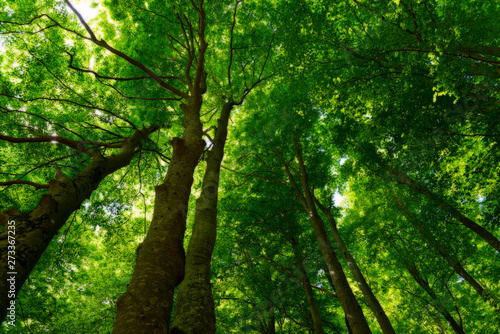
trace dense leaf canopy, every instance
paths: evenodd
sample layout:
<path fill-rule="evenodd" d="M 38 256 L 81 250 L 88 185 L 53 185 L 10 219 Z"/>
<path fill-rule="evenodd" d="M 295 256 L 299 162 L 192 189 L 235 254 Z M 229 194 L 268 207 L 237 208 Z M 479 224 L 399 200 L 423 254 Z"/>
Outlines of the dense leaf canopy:
<path fill-rule="evenodd" d="M 48 206 L 47 198 L 53 197 L 65 215 L 50 236 L 41 232 L 50 244 L 41 248 L 16 299 L 16 323 L 3 322 L 0 333 L 112 333 L 119 298 L 139 275 L 141 244 L 155 235 L 156 221 L 173 202 L 159 202 L 161 188 L 181 192 L 168 173 L 189 169 L 177 157 L 192 149 L 194 134 L 207 144 L 191 165 L 195 173 L 186 177 L 191 196 L 178 209 L 187 228 L 178 224 L 181 248 L 206 230 L 196 223 L 203 215 L 217 222 L 211 235 L 216 248 L 202 251 L 208 256 L 209 303 L 215 305 L 216 333 L 356 333 L 338 280 L 327 257 L 330 244 L 372 333 L 388 333 L 363 286 L 368 285 L 396 333 L 497 333 L 500 323 L 500 3 L 493 1 L 391 0 L 207 1 L 178 0 L 30 1 L 0 1 L 0 206 L 2 270 L 6 271 L 8 220 L 18 221 L 17 265 L 26 266 L 22 234 L 38 230 Z M 166 316 L 174 334 L 183 315 L 175 296 Z M 216 213 L 204 211 L 204 191 L 211 191 Z M 182 257 L 181 279 L 184 275 L 184 254 L 159 253 L 157 259 Z M 219 158 L 220 171 L 213 172 L 210 163 Z M 186 278 L 191 265 L 187 251 Z"/>

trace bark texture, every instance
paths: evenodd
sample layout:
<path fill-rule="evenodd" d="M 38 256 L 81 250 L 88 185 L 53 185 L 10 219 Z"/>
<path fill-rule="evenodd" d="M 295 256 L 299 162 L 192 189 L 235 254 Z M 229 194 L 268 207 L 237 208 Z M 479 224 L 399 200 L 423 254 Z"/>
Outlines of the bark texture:
<path fill-rule="evenodd" d="M 137 255 L 134 273 L 125 293 L 118 298 L 116 316 L 112 333 L 155 334 L 169 334 L 171 312 L 173 308 L 175 288 L 182 282 L 185 272 L 185 254 L 183 244 L 189 198 L 193 181 L 193 175 L 206 145 L 203 139 L 203 130 L 200 113 L 203 100 L 202 96 L 206 91 L 206 74 L 204 67 L 207 44 L 205 38 L 205 23 L 204 0 L 199 0 L 197 6 L 193 0 L 192 5 L 198 16 L 198 24 L 195 29 L 187 18 L 185 22 L 189 29 L 189 36 L 184 32 L 188 49 L 187 56 L 187 63 L 184 74 L 186 83 L 189 89 L 189 94 L 178 94 L 186 103 L 179 104 L 183 114 L 183 135 L 172 139 L 173 154 L 164 181 L 155 188 L 155 200 L 153 217 L 145 240 L 137 249 Z"/>
<path fill-rule="evenodd" d="M 329 210 L 316 199 L 314 200 L 320 209 L 326 216 L 329 222 L 334 239 L 356 280 L 365 298 L 367 303 L 373 312 L 384 334 L 389 334 L 387 333 L 395 334 L 395 331 L 391 323 L 386 314 L 363 275 L 354 258 L 345 244 L 337 228 L 335 219 Z"/>
<path fill-rule="evenodd" d="M 74 211 L 78 209 L 83 201 L 88 198 L 106 176 L 129 164 L 142 140 L 146 138 L 155 128 L 151 127 L 134 133 L 129 139 L 124 142 L 120 152 L 109 157 L 102 156 L 99 152 L 95 152 L 90 163 L 74 177 L 70 178 L 58 171 L 55 179 L 50 180 L 48 194 L 43 196 L 40 202 L 34 210 L 24 213 L 9 210 L 0 214 L 0 222 L 4 227 L 4 233 L 0 237 L 0 290 L 0 319 L 5 319 L 8 300 L 8 291 L 10 286 L 6 279 L 15 276 L 15 290 L 17 294 L 50 242 Z M 8 268 L 8 246 L 7 221 L 15 221 L 15 269 Z M 7 274 L 13 271 L 17 274 Z"/>
<path fill-rule="evenodd" d="M 202 192 L 196 202 L 195 215 L 192 233 L 186 253 L 185 277 L 179 287 L 171 333 L 198 334 L 215 334 L 215 311 L 210 281 L 211 275 L 211 259 L 216 240 L 217 228 L 217 210 L 220 168 L 224 153 L 224 147 L 226 142 L 229 117 L 234 104 L 228 101 L 222 108 L 212 148 L 207 154 L 207 163 L 202 184 Z"/>
<path fill-rule="evenodd" d="M 183 105 L 186 127 L 182 138 L 176 137 L 172 139 L 173 153 L 166 176 L 162 184 L 155 188 L 155 200 L 153 218 L 144 242 L 138 247 L 136 263 L 133 276 L 124 294 L 118 299 L 116 316 L 113 333 L 168 333 L 175 286 L 180 284 L 184 276 L 185 258 L 183 244 L 189 196 L 191 191 L 194 170 L 206 145 L 202 137 L 202 125 L 199 119 L 199 112 L 201 105 L 201 99 L 193 101 L 189 106 Z"/>
<path fill-rule="evenodd" d="M 309 219 L 315 233 L 321 252 L 326 263 L 336 289 L 336 293 L 340 301 L 348 321 L 351 329 L 354 334 L 367 334 L 371 332 L 363 312 L 350 287 L 342 267 L 335 253 L 332 245 L 327 235 L 323 221 L 319 215 L 316 208 L 313 195 L 308 184 L 308 176 L 302 156 L 302 148 L 299 142 L 295 141 L 296 149 L 296 155 L 299 170 L 295 170 L 295 173 L 299 178 L 304 194 L 301 194 L 290 171 L 292 167 L 287 164 L 285 170 L 291 183 L 295 188 L 295 193 L 308 213 Z"/>
<path fill-rule="evenodd" d="M 457 209 L 442 198 L 432 192 L 428 189 L 418 184 L 410 178 L 402 173 L 388 167 L 384 167 L 388 172 L 396 176 L 401 180 L 400 183 L 406 184 L 410 188 L 422 194 L 432 200 L 441 208 L 449 213 L 463 225 L 481 237 L 498 252 L 500 252 L 500 240 L 487 230 L 469 218 L 464 215 Z"/>

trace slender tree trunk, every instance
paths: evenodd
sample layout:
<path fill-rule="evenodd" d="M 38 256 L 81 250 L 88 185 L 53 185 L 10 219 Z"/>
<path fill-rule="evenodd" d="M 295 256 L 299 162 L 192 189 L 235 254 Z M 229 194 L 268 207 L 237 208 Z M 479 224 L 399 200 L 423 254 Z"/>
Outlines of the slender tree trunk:
<path fill-rule="evenodd" d="M 460 262 L 455 259 L 438 240 L 425 230 L 420 221 L 414 217 L 412 213 L 409 210 L 404 204 L 400 198 L 396 197 L 395 198 L 399 209 L 403 214 L 415 227 L 419 232 L 423 238 L 433 245 L 433 246 L 448 264 L 448 265 L 452 267 L 458 275 L 459 275 L 473 287 L 476 292 L 486 301 L 490 299 L 494 307 L 498 308 L 494 297 L 485 293 L 485 290 L 463 267 Z"/>
<path fill-rule="evenodd" d="M 440 333 L 446 333 L 446 332 L 445 328 L 444 328 L 440 318 L 439 317 L 430 315 L 430 316 L 434 321 L 435 322 L 438 329 Z"/>
<path fill-rule="evenodd" d="M 457 209 L 435 194 L 426 188 L 420 185 L 402 173 L 394 170 L 388 167 L 382 167 L 390 173 L 396 176 L 405 184 L 410 188 L 422 194 L 435 202 L 439 207 L 448 212 L 463 225 L 473 231 L 499 252 L 500 252 L 500 240 L 494 236 L 494 235 L 478 224 L 464 215 Z"/>
<path fill-rule="evenodd" d="M 141 140 L 146 139 L 151 132 L 157 130 L 154 126 L 135 132 L 129 139 L 124 142 L 120 152 L 109 157 L 105 157 L 96 151 L 91 161 L 84 169 L 71 179 L 58 170 L 56 177 L 49 182 L 48 194 L 43 196 L 37 207 L 32 211 L 25 213 L 21 213 L 11 210 L 0 213 L 0 222 L 4 227 L 4 234 L 0 236 L 0 291 L 0 320 L 5 318 L 9 302 L 8 293 L 15 286 L 15 296 L 17 294 L 50 242 L 74 211 L 78 209 L 83 201 L 88 198 L 104 178 L 119 169 L 128 165 L 134 156 L 137 148 L 140 144 Z M 9 237 L 7 226 L 12 221 L 11 225 L 15 226 L 15 238 Z M 13 249 L 9 247 L 14 239 L 15 239 L 15 254 L 7 251 Z M 12 287 L 9 282 L 16 282 Z M 15 262 L 10 261 L 15 258 Z"/>
<path fill-rule="evenodd" d="M 324 332 L 321 318 L 316 302 L 313 291 L 311 287 L 309 278 L 307 272 L 303 263 L 303 260 L 296 248 L 297 246 L 297 242 L 294 236 L 291 241 L 293 250 L 295 254 L 297 266 L 299 270 L 302 280 L 308 284 L 302 284 L 306 294 L 307 299 L 310 312 L 311 313 L 314 330 L 315 334 L 323 334 Z"/>
<path fill-rule="evenodd" d="M 367 303 L 373 312 L 381 328 L 383 333 L 388 334 L 388 333 L 395 334 L 395 330 L 393 328 L 391 323 L 382 307 L 364 277 L 354 258 L 348 249 L 340 235 L 337 228 L 335 219 L 329 210 L 324 206 L 314 197 L 316 203 L 320 209 L 326 216 L 330 225 L 334 239 L 356 280 L 365 298 Z"/>
<path fill-rule="evenodd" d="M 445 318 L 450 325 L 457 334 L 465 334 L 461 326 L 460 326 L 449 312 L 429 285 L 427 281 L 420 276 L 418 271 L 416 267 L 411 265 L 407 264 L 407 268 L 410 273 L 415 280 L 424 290 L 431 297 L 433 305 Z"/>
<path fill-rule="evenodd" d="M 265 334 L 275 334 L 275 318 L 273 310 L 273 305 L 272 301 L 268 300 L 268 302 L 266 306 L 267 310 L 266 314 L 259 320 L 259 332 Z M 253 262 L 247 249 L 244 249 L 244 254 L 248 264 L 248 270 L 253 270 L 254 268 Z M 252 307 L 256 307 L 257 303 L 252 303 Z"/>
<path fill-rule="evenodd" d="M 186 253 L 185 277 L 179 287 L 171 333 L 198 334 L 215 334 L 215 312 L 210 282 L 211 274 L 211 259 L 216 240 L 217 228 L 217 209 L 220 169 L 224 153 L 224 148 L 227 137 L 227 130 L 230 113 L 234 105 L 232 102 L 228 102 L 222 108 L 212 148 L 207 154 L 207 163 L 203 180 L 201 196 L 196 201 L 195 217 L 191 236 Z"/>
<path fill-rule="evenodd" d="M 304 192 L 304 196 L 300 193 L 291 173 L 289 172 L 291 167 L 287 165 L 285 169 L 291 183 L 295 185 L 295 193 L 308 213 L 309 219 L 314 231 L 322 253 L 336 289 L 336 293 L 341 303 L 342 307 L 349 322 L 351 329 L 354 334 L 367 334 L 371 332 L 363 312 L 350 287 L 342 267 L 335 253 L 331 243 L 327 235 L 324 224 L 316 209 L 313 196 L 308 184 L 308 177 L 302 156 L 302 149 L 299 143 L 295 141 L 296 149 L 296 155 L 299 166 L 299 171 L 294 171 L 299 178 Z"/>

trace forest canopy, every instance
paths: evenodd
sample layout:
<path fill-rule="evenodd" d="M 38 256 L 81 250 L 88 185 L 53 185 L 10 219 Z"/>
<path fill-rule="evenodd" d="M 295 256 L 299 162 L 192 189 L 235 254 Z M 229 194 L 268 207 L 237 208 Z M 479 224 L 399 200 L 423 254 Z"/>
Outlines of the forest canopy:
<path fill-rule="evenodd" d="M 0 0 L 0 308 L 2 333 L 156 333 L 174 334 L 257 333 L 497 333 L 500 323 L 500 5 L 497 1 L 387 0 L 296 1 L 222 0 L 45 0 Z"/>

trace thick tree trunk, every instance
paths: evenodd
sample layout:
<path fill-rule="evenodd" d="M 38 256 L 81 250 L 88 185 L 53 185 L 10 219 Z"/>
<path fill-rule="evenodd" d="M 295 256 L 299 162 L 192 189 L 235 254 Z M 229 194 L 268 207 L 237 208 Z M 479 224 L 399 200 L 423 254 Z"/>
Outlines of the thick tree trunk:
<path fill-rule="evenodd" d="M 363 312 L 350 287 L 342 267 L 335 253 L 331 243 L 327 235 L 323 221 L 317 212 L 313 196 L 308 184 L 308 177 L 302 156 L 302 149 L 299 142 L 295 142 L 297 148 L 296 155 L 300 169 L 296 173 L 300 180 L 304 192 L 304 196 L 296 189 L 295 193 L 308 213 L 309 219 L 314 231 L 324 259 L 326 263 L 336 289 L 336 293 L 341 303 L 342 307 L 349 322 L 351 329 L 354 334 L 367 334 L 371 332 Z M 291 183 L 295 183 L 287 165 L 286 170 Z"/>
<path fill-rule="evenodd" d="M 309 309 L 312 317 L 314 332 L 317 334 L 323 334 L 324 332 L 321 318 L 316 302 L 313 291 L 310 284 L 310 281 L 301 256 L 296 248 L 297 246 L 297 242 L 295 238 L 291 239 L 293 250 L 295 254 L 297 266 L 299 270 L 302 279 L 306 284 L 302 284 L 306 294 Z"/>
<path fill-rule="evenodd" d="M 117 312 L 113 330 L 115 334 L 127 333 L 140 334 L 167 334 L 169 330 L 175 288 L 183 281 L 185 270 L 185 255 L 183 246 L 189 197 L 193 181 L 193 175 L 206 145 L 203 139 L 203 127 L 200 117 L 200 112 L 203 101 L 202 97 L 206 90 L 206 74 L 204 67 L 207 44 L 205 40 L 205 14 L 202 0 L 192 3 L 198 15 L 197 44 L 192 44 L 187 55 L 188 59 L 185 75 L 185 80 L 189 88 L 189 97 L 184 97 L 187 104 L 181 103 L 180 106 L 183 112 L 183 123 L 184 131 L 181 138 L 176 137 L 172 139 L 173 154 L 163 183 L 155 188 L 155 200 L 153 217 L 145 240 L 137 249 L 137 257 L 134 272 L 126 292 L 117 300 Z M 194 78 L 189 77 L 192 65 L 196 63 Z M 196 56 L 195 46 L 198 50 Z"/>
<path fill-rule="evenodd" d="M 431 298 L 434 307 L 442 314 L 453 329 L 457 334 L 465 334 L 462 328 L 456 321 L 446 308 L 442 303 L 438 297 L 429 285 L 427 281 L 420 276 L 418 271 L 416 267 L 407 264 L 407 268 L 410 273 L 415 280 L 424 290 Z"/>
<path fill-rule="evenodd" d="M 146 139 L 150 132 L 158 128 L 151 127 L 134 133 L 123 145 L 119 153 L 106 158 L 96 151 L 90 163 L 79 173 L 71 179 L 58 171 L 55 179 L 50 180 L 48 194 L 43 196 L 41 201 L 35 209 L 26 213 L 21 213 L 10 210 L 0 214 L 0 222 L 4 227 L 4 233 L 0 237 L 0 283 L 0 320 L 5 318 L 9 300 L 8 296 L 10 290 L 15 290 L 15 296 L 17 294 L 50 242 L 74 211 L 78 209 L 83 201 L 88 198 L 104 178 L 119 169 L 128 165 L 134 156 L 136 148 L 140 145 L 141 140 Z M 9 238 L 7 223 L 14 221 L 10 224 L 15 227 L 15 235 Z M 6 280 L 11 278 L 16 284 L 12 285 Z M 15 239 L 14 245 L 10 244 Z"/>
<path fill-rule="evenodd" d="M 200 118 L 200 110 L 202 101 L 201 95 L 197 98 L 191 98 L 187 105 L 181 104 L 184 114 L 184 124 L 185 128 L 182 138 L 172 138 L 173 154 L 163 183 L 155 188 L 155 201 L 153 217 L 148 232 L 144 241 L 137 249 L 137 257 L 134 273 L 125 293 L 117 300 L 117 313 L 114 325 L 113 333 L 132 333 L 137 334 L 168 333 L 175 287 L 180 284 L 184 276 L 185 257 L 183 245 L 188 204 L 194 172 L 205 146 Z"/>
<path fill-rule="evenodd" d="M 385 312 L 364 277 L 354 258 L 347 248 L 337 229 L 335 219 L 329 210 L 324 206 L 315 198 L 316 203 L 322 212 L 327 216 L 334 239 L 356 280 L 365 298 L 367 303 L 373 312 L 381 328 L 383 333 L 387 334 L 388 333 L 395 334 L 393 327 Z"/>
<path fill-rule="evenodd" d="M 457 274 L 461 276 L 464 280 L 468 282 L 481 297 L 483 297 L 485 301 L 490 300 L 494 307 L 499 308 L 493 296 L 485 294 L 485 290 L 463 267 L 460 262 L 455 259 L 438 240 L 425 230 L 420 221 L 413 216 L 413 215 L 404 204 L 401 199 L 395 197 L 399 209 L 403 214 L 415 227 L 419 232 L 423 238 L 427 240 L 438 252 L 448 264 L 450 266 L 454 269 Z"/>
<path fill-rule="evenodd" d="M 202 185 L 202 192 L 196 203 L 195 216 L 192 231 L 186 254 L 185 278 L 179 287 L 175 308 L 175 313 L 171 333 L 198 334 L 215 334 L 215 312 L 210 282 L 211 274 L 211 259 L 216 240 L 217 226 L 217 210 L 220 168 L 224 153 L 224 148 L 227 137 L 229 116 L 234 104 L 229 102 L 222 108 L 212 148 L 207 154 L 207 163 Z"/>
<path fill-rule="evenodd" d="M 448 203 L 443 199 L 424 187 L 420 185 L 402 173 L 394 170 L 388 167 L 384 167 L 388 172 L 396 176 L 405 184 L 410 188 L 422 194 L 435 202 L 439 207 L 448 212 L 463 225 L 473 231 L 499 252 L 500 252 L 500 240 L 484 228 L 461 213 L 458 209 Z"/>

